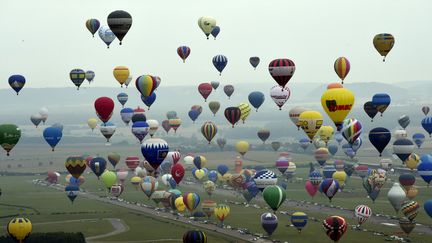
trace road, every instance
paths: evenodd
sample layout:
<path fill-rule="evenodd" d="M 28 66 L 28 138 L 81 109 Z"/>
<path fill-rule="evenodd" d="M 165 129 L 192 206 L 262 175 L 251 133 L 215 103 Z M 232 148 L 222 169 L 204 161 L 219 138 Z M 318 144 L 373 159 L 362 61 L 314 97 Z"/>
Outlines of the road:
<path fill-rule="evenodd" d="M 130 229 L 129 228 L 121 219 L 115 218 L 107 218 L 103 220 L 108 220 L 111 224 L 113 226 L 114 230 L 105 234 L 95 236 L 87 237 L 86 240 L 89 243 L 95 243 L 99 241 L 95 241 L 95 240 L 112 236 L 126 232 Z"/>

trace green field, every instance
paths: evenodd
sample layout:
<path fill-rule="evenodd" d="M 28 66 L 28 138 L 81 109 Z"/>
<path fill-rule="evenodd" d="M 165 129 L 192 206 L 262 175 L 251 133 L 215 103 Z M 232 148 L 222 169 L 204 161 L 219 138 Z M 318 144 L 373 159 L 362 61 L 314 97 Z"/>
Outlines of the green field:
<path fill-rule="evenodd" d="M 61 231 L 73 232 L 82 231 L 86 237 L 103 234 L 113 230 L 111 224 L 104 218 L 118 218 L 123 220 L 129 228 L 127 232 L 105 238 L 102 241 L 134 241 L 158 239 L 180 239 L 183 233 L 190 227 L 179 222 L 157 219 L 119 207 L 78 197 L 72 205 L 64 193 L 50 188 L 32 185 L 31 180 L 36 178 L 43 179 L 44 175 L 39 176 L 0 176 L 0 184 L 4 193 L 0 198 L 0 224 L 5 226 L 10 218 L 6 216 L 20 213 L 30 218 L 34 225 L 34 232 Z M 387 200 L 387 193 L 392 184 L 393 179 L 397 181 L 397 176 L 390 177 L 375 203 L 368 199 L 359 178 L 353 176 L 348 182 L 343 192 L 338 193 L 332 201 L 332 205 L 353 209 L 357 204 L 367 204 L 373 212 L 394 215 L 394 211 Z M 321 219 L 330 216 L 319 212 L 304 210 L 309 216 L 317 218 L 318 222 L 310 221 L 300 235 L 295 228 L 289 227 L 290 223 L 289 216 L 278 213 L 279 225 L 272 238 L 283 241 L 296 242 L 316 242 L 317 236 L 321 237 L 319 242 L 331 242 L 322 230 Z M 233 227 L 247 228 L 252 232 L 264 234 L 260 224 L 260 215 L 266 211 L 265 204 L 259 195 L 250 202 L 262 208 L 244 207 L 246 206 L 230 204 L 231 213 L 224 223 Z M 240 194 L 223 194 L 216 191 L 212 196 L 208 196 L 203 190 L 201 185 L 183 185 L 178 188 L 183 192 L 199 192 L 201 200 L 211 199 L 217 202 L 228 200 L 241 202 L 245 201 Z M 355 231 L 350 227 L 341 242 L 383 242 L 385 237 L 375 235 L 371 232 Z M 258 162 L 244 160 L 244 165 L 255 164 L 260 164 L 272 167 L 278 156 L 276 152 L 249 152 L 246 157 Z M 232 152 L 203 154 L 207 157 L 207 167 L 212 170 L 221 162 L 233 167 L 236 154 Z M 126 183 L 126 190 L 121 196 L 124 200 L 141 202 L 151 205 L 155 205 L 140 190 L 136 190 L 130 183 Z M 288 183 L 287 198 L 294 200 L 311 200 L 304 188 L 304 182 Z M 102 184 L 92 173 L 85 173 L 86 181 L 82 187 L 90 192 L 102 195 L 108 195 Z M 294 153 L 293 160 L 299 167 L 296 172 L 296 177 L 307 178 L 308 168 L 303 166 L 308 164 L 312 157 Z M 378 225 L 366 222 L 363 228 L 390 234 L 401 235 L 401 230 L 397 227 Z M 432 197 L 431 190 L 420 179 L 416 183 L 420 190 L 416 199 L 420 204 Z M 431 225 L 431 220 L 421 208 L 416 220 L 420 224 Z M 427 242 L 431 237 L 414 232 L 409 237 L 415 242 Z M 210 242 L 229 242 L 229 239 L 208 231 Z M 330 205 L 328 199 L 318 193 L 312 201 Z M 18 170 L 22 172 L 37 170 L 41 172 L 47 168 L 25 166 Z M 278 210 L 292 213 L 301 209 L 283 206 Z M 1 205 L 3 204 L 30 206 L 37 210 L 39 214 L 35 210 Z M 64 162 L 56 159 L 53 168 L 60 168 Z M 76 222 L 62 222 L 64 220 L 92 219 L 88 221 Z M 352 225 L 357 224 L 353 216 L 345 219 Z M 122 151 L 122 155 L 130 154 L 130 151 Z M 364 158 L 364 162 L 371 162 L 369 158 Z M 64 174 L 60 182 L 64 184 Z M 186 174 L 190 178 L 190 170 Z M 161 182 L 159 188 L 164 188 Z M 126 167 L 122 163 L 119 167 Z M 101 156 L 105 153 L 100 151 Z"/>

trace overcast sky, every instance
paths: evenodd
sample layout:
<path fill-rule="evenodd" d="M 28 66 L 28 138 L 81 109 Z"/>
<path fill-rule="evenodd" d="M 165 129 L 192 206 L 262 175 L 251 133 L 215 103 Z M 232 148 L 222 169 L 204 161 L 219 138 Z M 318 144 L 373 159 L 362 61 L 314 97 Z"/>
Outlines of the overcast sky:
<path fill-rule="evenodd" d="M 390 83 L 414 80 L 429 80 L 432 53 L 431 40 L 431 1 L 381 0 L 334 0 L 330 1 L 284 0 L 220 0 L 216 1 L 200 0 L 159 0 L 155 1 L 131 0 L 76 0 L 70 1 L 48 0 L 2 0 L 0 20 L 2 24 L 0 52 L 1 60 L 0 76 L 2 80 L 0 88 L 8 88 L 7 78 L 13 74 L 23 74 L 27 80 L 26 87 L 75 87 L 69 78 L 69 70 L 76 68 L 95 71 L 96 77 L 93 85 L 119 87 L 111 72 L 116 65 L 125 65 L 129 67 L 134 77 L 144 74 L 153 74 L 162 77 L 162 85 L 191 85 L 217 80 L 234 84 L 245 83 L 268 82 L 270 86 L 275 83 L 269 74 L 267 68 L 268 63 L 275 58 L 289 58 L 295 62 L 297 70 L 290 82 L 327 82 L 339 80 L 333 69 L 333 61 L 340 56 L 345 56 L 350 60 L 352 68 L 345 82 L 357 82 L 374 81 Z M 120 9 L 129 12 L 133 18 L 133 23 L 121 46 L 115 40 L 109 50 L 97 35 L 93 39 L 85 26 L 85 20 L 96 17 L 105 26 L 108 13 Z M 385 63 L 373 47 L 372 40 L 376 33 L 388 32 L 395 36 L 396 42 Z M 207 40 L 197 24 L 198 18 L 205 15 L 215 17 L 221 30 L 217 40 Z M 211 61 L 217 54 L 227 55 L 229 61 L 220 78 Z M 191 46 L 191 54 L 184 65 L 177 55 L 176 48 L 181 45 Z M 249 63 L 249 57 L 257 55 L 262 60 L 255 72 Z"/>

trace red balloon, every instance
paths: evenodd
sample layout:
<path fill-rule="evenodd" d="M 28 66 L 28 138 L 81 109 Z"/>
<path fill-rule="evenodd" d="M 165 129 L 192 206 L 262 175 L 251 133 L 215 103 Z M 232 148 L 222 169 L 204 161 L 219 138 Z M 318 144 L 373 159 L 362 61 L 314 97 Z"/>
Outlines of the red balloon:
<path fill-rule="evenodd" d="M 198 90 L 199 92 L 205 100 L 205 102 L 207 98 L 211 93 L 213 89 L 213 88 L 210 83 L 202 83 L 198 86 Z"/>
<path fill-rule="evenodd" d="M 268 67 L 270 73 L 273 78 L 280 86 L 285 87 L 285 86 L 291 78 L 293 75 L 295 71 L 295 65 L 293 61 L 289 59 L 276 59 L 271 62 L 270 63 Z"/>
<path fill-rule="evenodd" d="M 173 165 L 171 170 L 171 174 L 173 178 L 176 182 L 178 185 L 184 176 L 185 172 L 185 171 L 184 167 L 180 164 L 182 163 L 177 163 Z"/>
<path fill-rule="evenodd" d="M 125 161 L 126 164 L 128 168 L 132 171 L 134 171 L 138 166 L 140 162 L 140 158 L 136 156 L 128 156 Z"/>
<path fill-rule="evenodd" d="M 335 242 L 338 242 L 341 237 L 343 236 L 347 229 L 347 224 L 344 218 L 339 216 L 331 216 L 326 218 L 323 222 L 323 226 L 329 238 Z"/>
<path fill-rule="evenodd" d="M 105 124 L 111 117 L 113 112 L 114 106 L 114 102 L 111 98 L 107 97 L 101 97 L 95 100 L 94 106 L 96 111 L 96 113 L 100 120 L 104 122 Z"/>
<path fill-rule="evenodd" d="M 227 109 L 226 107 L 224 114 L 227 120 L 231 123 L 233 128 L 234 128 L 234 125 L 240 120 L 241 114 L 241 110 L 237 107 L 228 107 Z"/>

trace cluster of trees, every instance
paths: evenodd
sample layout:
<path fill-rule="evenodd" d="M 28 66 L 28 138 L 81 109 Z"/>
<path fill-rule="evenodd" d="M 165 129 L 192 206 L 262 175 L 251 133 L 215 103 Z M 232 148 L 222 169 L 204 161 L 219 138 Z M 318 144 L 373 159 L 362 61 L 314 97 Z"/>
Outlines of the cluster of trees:
<path fill-rule="evenodd" d="M 84 235 L 81 232 L 75 233 L 55 232 L 51 232 L 53 233 L 33 233 L 24 241 L 27 243 L 81 243 L 86 243 Z M 5 243 L 16 243 L 16 241 L 12 238 L 8 236 L 0 236 L 0 242 Z"/>

